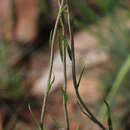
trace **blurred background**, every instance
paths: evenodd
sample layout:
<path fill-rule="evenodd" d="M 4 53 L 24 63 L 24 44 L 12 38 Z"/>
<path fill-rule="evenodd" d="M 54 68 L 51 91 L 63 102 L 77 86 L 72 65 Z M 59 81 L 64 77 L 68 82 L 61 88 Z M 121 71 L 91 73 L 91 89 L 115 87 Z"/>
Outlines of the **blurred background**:
<path fill-rule="evenodd" d="M 50 49 L 48 41 L 51 30 L 53 29 L 57 14 L 58 8 L 58 0 L 0 0 L 0 130 L 35 130 L 36 128 L 35 124 L 28 109 L 28 104 L 31 105 L 32 110 L 38 119 L 40 119 L 40 115 L 42 102 L 46 88 L 49 61 Z M 85 63 L 86 69 L 81 82 L 79 90 L 82 97 L 96 116 L 100 118 L 106 124 L 106 118 L 100 117 L 104 111 L 103 100 L 108 97 L 112 113 L 111 112 L 114 130 L 130 130 L 130 61 L 130 0 L 71 0 L 72 8 L 72 16 L 74 20 L 74 34 L 75 44 L 77 77 Z M 55 53 L 54 66 L 53 70 L 56 76 L 56 80 L 53 86 L 48 102 L 46 116 L 46 124 L 47 130 L 56 130 L 60 128 L 64 128 L 65 123 L 63 113 L 63 105 L 61 89 L 63 85 L 63 70 L 61 61 L 60 61 L 57 43 L 55 43 Z M 68 109 L 70 117 L 70 124 L 71 130 L 76 130 L 77 126 L 79 126 L 79 130 L 96 130 L 100 129 L 82 114 L 78 106 L 73 87 L 71 75 L 71 64 L 67 56 L 67 60 L 68 90 L 67 88 L 68 96 Z"/>

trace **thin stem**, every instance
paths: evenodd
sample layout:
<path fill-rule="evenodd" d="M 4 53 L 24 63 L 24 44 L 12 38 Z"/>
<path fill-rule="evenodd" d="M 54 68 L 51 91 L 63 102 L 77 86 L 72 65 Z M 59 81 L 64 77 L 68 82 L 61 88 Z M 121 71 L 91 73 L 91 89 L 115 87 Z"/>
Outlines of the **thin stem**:
<path fill-rule="evenodd" d="M 72 57 L 72 73 L 73 83 L 75 90 L 77 98 L 80 104 L 83 108 L 88 114 L 91 120 L 95 123 L 101 128 L 104 130 L 107 130 L 100 121 L 98 121 L 94 115 L 93 115 L 84 102 L 80 96 L 77 85 L 76 75 L 76 71 L 75 67 L 76 69 L 75 64 L 75 55 L 74 44 L 73 29 L 71 25 L 72 25 L 71 21 L 72 23 L 70 13 L 70 1 L 69 0 L 65 0 L 67 1 L 67 4 L 68 8 L 67 6 L 68 14 L 68 23 L 70 36 L 71 48 L 72 53 L 71 51 L 72 55 L 71 53 Z"/>
<path fill-rule="evenodd" d="M 50 62 L 49 69 L 49 73 L 47 85 L 47 88 L 43 102 L 41 116 L 41 121 L 40 119 L 41 125 L 41 129 L 43 130 L 44 126 L 45 115 L 47 103 L 49 92 L 49 87 L 51 78 L 53 65 L 54 57 L 54 45 L 56 37 L 57 29 L 58 29 L 59 21 L 61 16 L 62 10 L 64 4 L 64 0 L 62 0 L 61 3 L 58 14 L 55 25 L 53 34 L 52 38 L 51 51 Z"/>
<path fill-rule="evenodd" d="M 63 62 L 64 76 L 64 90 L 66 94 L 67 97 L 67 76 L 66 63 L 66 47 L 64 43 L 63 46 Z M 69 124 L 69 119 L 67 107 L 67 100 L 66 102 L 63 96 L 64 113 L 66 122 L 66 130 L 69 130 L 70 129 Z M 65 35 L 65 29 L 63 25 L 62 30 L 63 35 Z M 62 19 L 64 24 L 65 19 L 64 21 L 64 17 L 62 14 Z M 63 42 L 64 42 L 64 41 L 63 40 Z"/>

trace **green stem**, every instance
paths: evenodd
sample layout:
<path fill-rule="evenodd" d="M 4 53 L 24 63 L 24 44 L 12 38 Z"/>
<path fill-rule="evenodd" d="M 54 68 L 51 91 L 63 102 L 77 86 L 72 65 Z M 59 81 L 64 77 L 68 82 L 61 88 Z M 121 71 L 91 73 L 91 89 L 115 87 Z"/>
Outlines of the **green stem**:
<path fill-rule="evenodd" d="M 42 130 L 44 129 L 44 125 L 45 115 L 47 103 L 49 92 L 49 87 L 51 78 L 53 65 L 54 57 L 54 45 L 56 37 L 56 35 L 60 19 L 62 11 L 63 6 L 64 4 L 64 0 L 62 0 L 61 3 L 58 14 L 55 25 L 53 34 L 52 38 L 51 53 L 50 59 L 49 72 L 48 80 L 47 84 L 47 88 L 43 102 L 41 116 L 41 121 L 40 119 Z"/>

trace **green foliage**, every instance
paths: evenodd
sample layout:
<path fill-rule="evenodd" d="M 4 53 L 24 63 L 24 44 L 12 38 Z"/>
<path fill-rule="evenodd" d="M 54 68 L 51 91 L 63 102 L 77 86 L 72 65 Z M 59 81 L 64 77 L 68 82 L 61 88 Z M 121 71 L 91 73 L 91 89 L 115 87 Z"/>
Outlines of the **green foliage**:
<path fill-rule="evenodd" d="M 78 82 L 77 80 L 75 66 L 74 44 L 72 23 L 71 20 L 71 15 L 70 11 L 71 7 L 69 1 L 66 1 L 65 6 L 64 3 L 65 1 L 61 0 L 59 4 L 59 12 L 57 16 L 55 27 L 52 35 L 52 31 L 51 33 L 49 42 L 51 46 L 51 53 L 50 64 L 48 81 L 47 92 L 44 99 L 43 106 L 42 111 L 43 109 L 43 118 L 41 115 L 41 121 L 44 125 L 45 112 L 48 96 L 48 94 L 50 90 L 55 79 L 55 77 L 53 77 L 52 81 L 50 81 L 51 79 L 53 67 L 54 53 L 54 44 L 57 37 L 58 41 L 58 44 L 60 56 L 63 63 L 64 68 L 65 67 L 66 63 L 65 58 L 64 60 L 66 54 L 64 53 L 67 50 L 70 59 L 72 63 L 72 73 L 73 83 L 78 102 L 83 113 L 92 121 L 99 126 L 102 130 L 107 130 L 102 122 L 99 121 L 91 111 L 86 104 L 82 99 L 78 90 L 85 67 L 82 69 Z M 108 94 L 108 95 L 107 99 L 108 103 L 106 101 L 105 103 L 107 107 L 108 122 L 109 130 L 112 130 L 112 123 L 111 119 L 109 103 L 111 103 L 112 99 L 116 93 L 129 70 L 129 56 L 128 59 L 124 64 L 123 63 L 126 58 L 129 54 L 129 46 L 129 33 L 130 31 L 125 28 L 121 28 L 120 24 L 120 22 L 118 27 L 118 21 L 115 17 L 114 13 L 112 14 L 111 15 L 111 20 L 113 25 L 108 28 L 107 39 L 103 37 L 105 39 L 104 42 L 109 43 L 109 49 L 111 56 L 112 54 L 112 59 L 115 63 L 119 63 L 115 68 L 115 74 L 117 74 L 117 76 L 113 83 L 110 85 L 112 86 Z M 77 18 L 78 18 L 84 23 L 92 23 L 98 20 L 100 15 L 93 9 L 90 6 L 87 2 L 78 0 L 72 0 L 72 6 L 75 10 Z M 113 11 L 118 4 L 120 0 L 104 0 L 106 1 L 100 0 L 93 0 L 93 4 L 97 10 L 98 9 L 101 14 L 110 15 L 111 11 Z M 67 17 L 68 26 L 68 30 L 65 27 L 65 30 L 64 30 L 64 24 L 62 20 L 64 13 L 68 16 L 64 18 L 66 19 Z M 70 37 L 71 41 L 70 42 L 71 44 L 69 45 L 65 35 L 64 36 L 64 31 L 65 31 L 67 32 L 69 30 Z M 66 89 L 62 89 L 63 97 L 65 105 L 67 102 L 67 96 Z M 58 31 L 60 26 L 62 30 L 62 34 Z M 123 66 L 120 71 L 119 69 L 121 64 L 123 64 L 124 65 Z M 101 110 L 105 111 L 104 106 Z M 66 78 L 64 74 L 65 83 L 66 82 Z M 114 75 L 110 77 L 114 77 L 116 75 L 112 74 Z M 117 28 L 113 28 L 114 25 Z M 64 45 L 64 52 L 63 49 L 63 45 Z M 63 70 L 66 71 L 66 68 Z M 67 10 L 66 12 L 66 8 L 67 6 Z M 53 34 L 53 38 L 52 40 L 52 36 Z"/>
<path fill-rule="evenodd" d="M 71 60 L 72 60 L 71 51 L 71 49 L 65 36 L 58 31 L 58 46 L 61 59 L 62 63 L 63 61 L 63 55 L 62 42 L 63 41 L 68 53 L 68 55 L 70 59 Z"/>

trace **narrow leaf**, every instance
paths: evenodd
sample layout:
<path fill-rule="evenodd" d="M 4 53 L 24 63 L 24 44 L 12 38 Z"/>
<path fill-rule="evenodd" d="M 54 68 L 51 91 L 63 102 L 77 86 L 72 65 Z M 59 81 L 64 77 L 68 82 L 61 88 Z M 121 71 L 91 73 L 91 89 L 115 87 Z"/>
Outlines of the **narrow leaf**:
<path fill-rule="evenodd" d="M 104 102 L 106 105 L 108 111 L 107 114 L 108 118 L 107 118 L 109 129 L 109 130 L 113 130 L 112 124 L 111 115 L 109 104 L 106 102 L 108 101 L 104 101 Z"/>
<path fill-rule="evenodd" d="M 72 55 L 71 49 L 65 37 L 66 36 L 62 36 L 64 41 L 65 46 L 67 49 L 67 50 L 70 60 L 72 60 L 72 56 L 71 53 Z"/>
<path fill-rule="evenodd" d="M 67 101 L 67 96 L 66 92 L 62 87 L 62 93 L 64 98 L 65 104 Z"/>
<path fill-rule="evenodd" d="M 51 48 L 52 45 L 52 37 L 53 31 L 51 29 L 49 40 L 49 44 Z"/>
<path fill-rule="evenodd" d="M 62 18 L 60 18 L 60 24 L 62 28 L 64 28 L 64 24 Z"/>
<path fill-rule="evenodd" d="M 79 87 L 83 74 L 85 70 L 85 66 L 84 66 L 81 72 L 77 86 L 78 87 Z"/>
<path fill-rule="evenodd" d="M 53 75 L 53 77 L 52 81 L 50 81 L 48 92 L 50 91 L 53 84 L 55 80 L 55 75 Z"/>
<path fill-rule="evenodd" d="M 58 32 L 58 45 L 60 56 L 62 63 L 63 61 L 63 56 L 62 43 L 62 37 L 59 31 Z"/>

